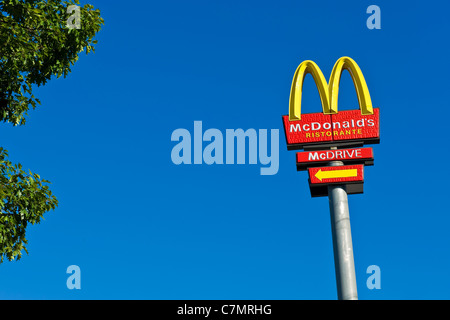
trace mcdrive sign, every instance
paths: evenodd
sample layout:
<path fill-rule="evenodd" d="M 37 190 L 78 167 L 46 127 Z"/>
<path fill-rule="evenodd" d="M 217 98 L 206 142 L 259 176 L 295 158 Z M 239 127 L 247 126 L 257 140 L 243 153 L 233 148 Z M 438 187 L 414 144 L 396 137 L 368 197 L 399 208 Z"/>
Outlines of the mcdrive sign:
<path fill-rule="evenodd" d="M 373 164 L 373 153 L 372 148 L 361 148 L 363 145 L 379 143 L 380 139 L 379 108 L 373 108 L 368 88 L 361 70 L 354 60 L 348 57 L 341 57 L 334 66 L 328 84 L 320 68 L 312 61 L 308 60 L 301 63 L 298 67 L 294 75 L 290 93 L 289 114 L 282 116 L 288 150 L 304 149 L 308 151 L 297 153 L 297 170 L 308 170 L 310 187 L 312 196 L 327 196 L 327 185 L 334 184 L 342 184 L 346 185 L 348 193 L 362 193 L 362 187 L 364 180 L 364 166 Z M 347 70 L 351 75 L 357 94 L 360 110 L 349 110 L 338 112 L 337 102 L 338 98 L 340 79 L 343 70 Z M 301 107 L 302 91 L 304 79 L 307 74 L 311 74 L 317 86 L 322 104 L 323 113 L 301 114 Z M 345 165 L 336 167 L 330 165 L 330 161 L 341 161 Z M 360 148 L 349 149 L 356 146 Z"/>
<path fill-rule="evenodd" d="M 335 64 L 328 85 L 322 72 L 314 62 L 309 60 L 302 62 L 295 72 L 292 84 L 290 97 L 289 114 L 282 116 L 288 150 L 301 149 L 308 145 L 320 144 L 326 142 L 341 145 L 351 141 L 357 141 L 366 144 L 380 143 L 379 126 L 379 109 L 372 107 L 370 96 L 364 77 L 359 67 L 354 60 L 348 57 L 342 57 Z M 340 78 L 343 70 L 348 70 L 353 80 L 361 110 L 349 110 L 338 112 L 337 104 Z M 322 102 L 323 113 L 301 114 L 301 101 L 304 78 L 309 73 L 313 76 Z"/>
<path fill-rule="evenodd" d="M 361 163 L 366 166 L 373 165 L 373 160 L 374 160 L 372 148 L 357 148 L 353 149 L 318 150 L 303 152 L 299 152 L 296 154 L 297 158 L 297 169 L 300 171 L 312 167 L 324 166 L 331 161 L 341 161 L 347 164 L 356 163 Z"/>

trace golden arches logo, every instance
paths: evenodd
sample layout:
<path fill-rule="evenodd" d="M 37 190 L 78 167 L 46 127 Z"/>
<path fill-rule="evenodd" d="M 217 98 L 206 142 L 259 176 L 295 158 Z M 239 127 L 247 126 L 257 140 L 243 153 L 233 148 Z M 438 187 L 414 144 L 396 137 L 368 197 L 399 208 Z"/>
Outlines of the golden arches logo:
<path fill-rule="evenodd" d="M 289 105 L 289 121 L 301 120 L 301 105 L 303 84 L 306 75 L 311 74 L 317 86 L 322 104 L 324 114 L 338 114 L 338 105 L 337 107 L 340 80 L 343 70 L 347 70 L 350 74 L 354 84 L 361 112 L 361 114 L 366 115 L 373 114 L 373 108 L 368 88 L 365 80 L 360 68 L 354 60 L 348 57 L 342 57 L 336 61 L 334 66 L 328 83 L 317 64 L 310 60 L 303 61 L 297 68 L 293 78 L 291 89 Z"/>

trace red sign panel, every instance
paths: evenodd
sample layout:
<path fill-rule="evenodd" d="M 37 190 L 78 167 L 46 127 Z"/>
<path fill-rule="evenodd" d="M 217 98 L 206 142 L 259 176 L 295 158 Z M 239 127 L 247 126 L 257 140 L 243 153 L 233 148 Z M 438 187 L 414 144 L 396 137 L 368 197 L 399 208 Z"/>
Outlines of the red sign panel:
<path fill-rule="evenodd" d="M 364 165 L 348 165 L 346 166 L 324 167 L 308 168 L 311 185 L 312 184 L 323 184 L 351 182 L 364 182 Z"/>
<path fill-rule="evenodd" d="M 354 162 L 357 161 L 373 160 L 374 157 L 372 148 L 358 148 L 354 149 L 325 150 L 316 151 L 300 152 L 296 153 L 297 159 L 297 166 L 305 168 L 309 165 L 311 166 L 315 166 L 318 164 L 334 161 Z"/>
<path fill-rule="evenodd" d="M 288 149 L 302 149 L 304 145 L 315 144 L 326 142 L 339 142 L 352 140 L 355 141 L 365 141 L 368 143 L 379 143 L 379 109 L 374 107 L 372 115 L 362 115 L 360 110 L 339 111 L 339 113 L 331 115 L 326 115 L 322 113 L 303 114 L 300 121 L 290 121 L 288 115 L 282 116 Z"/>

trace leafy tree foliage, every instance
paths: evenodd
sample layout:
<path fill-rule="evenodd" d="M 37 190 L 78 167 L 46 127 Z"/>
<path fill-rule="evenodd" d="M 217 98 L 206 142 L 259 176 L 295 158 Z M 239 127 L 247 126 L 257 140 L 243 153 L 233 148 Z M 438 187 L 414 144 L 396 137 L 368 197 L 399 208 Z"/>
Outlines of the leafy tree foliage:
<path fill-rule="evenodd" d="M 55 209 L 58 203 L 56 198 L 49 189 L 48 184 L 49 182 L 40 178 L 39 174 L 26 173 L 20 164 L 13 165 L 7 158 L 8 154 L 6 150 L 0 147 L 0 206 L 1 210 L 0 221 L 0 245 L 1 261 L 2 263 L 5 255 L 10 261 L 17 257 L 20 259 L 22 248 L 28 253 L 25 246 L 26 242 L 25 234 L 28 223 L 34 224 L 39 222 L 44 213 L 52 209 Z"/>
<path fill-rule="evenodd" d="M 68 75 L 81 52 L 89 53 L 94 51 L 94 46 L 97 42 L 94 38 L 103 23 L 99 10 L 88 4 L 81 6 L 78 0 L 0 0 L 0 121 L 16 126 L 25 124 L 28 110 L 31 108 L 35 109 L 40 102 L 33 94 L 33 88 L 43 85 L 54 76 L 59 77 Z M 12 164 L 8 159 L 8 152 L 0 147 L 0 254 L 2 263 L 5 257 L 9 260 L 20 259 L 26 243 L 25 232 L 28 224 L 39 223 L 44 213 L 57 207 L 58 201 L 48 187 L 49 182 L 40 178 L 38 174 L 23 171 L 21 164 Z M 70 5 L 78 5 L 80 14 L 80 29 L 71 28 L 66 24 L 72 13 L 67 10 Z"/>

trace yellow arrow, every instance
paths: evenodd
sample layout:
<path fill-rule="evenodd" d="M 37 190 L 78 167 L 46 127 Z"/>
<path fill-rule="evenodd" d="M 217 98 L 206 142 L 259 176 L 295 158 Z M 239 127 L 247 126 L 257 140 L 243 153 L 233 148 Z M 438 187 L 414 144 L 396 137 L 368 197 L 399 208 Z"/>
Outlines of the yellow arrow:
<path fill-rule="evenodd" d="M 339 178 L 356 177 L 358 174 L 358 170 L 356 169 L 333 170 L 329 171 L 322 171 L 320 168 L 319 170 L 315 175 L 315 177 L 321 181 L 324 179 Z"/>

